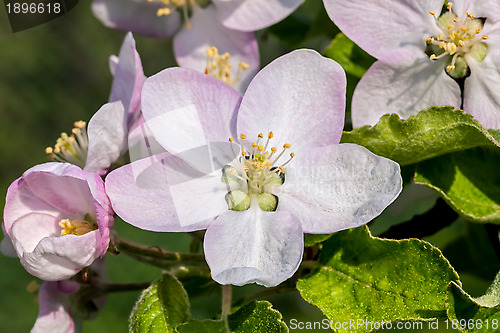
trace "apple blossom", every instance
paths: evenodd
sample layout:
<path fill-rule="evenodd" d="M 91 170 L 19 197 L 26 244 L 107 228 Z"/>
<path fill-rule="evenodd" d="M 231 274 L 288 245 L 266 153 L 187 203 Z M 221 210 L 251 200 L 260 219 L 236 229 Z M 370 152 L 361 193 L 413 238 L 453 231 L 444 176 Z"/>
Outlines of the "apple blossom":
<path fill-rule="evenodd" d="M 28 170 L 19 178 L 10 185 L 7 194 L 3 217 L 6 234 L 10 239 L 22 264 L 29 273 L 47 281 L 63 280 L 71 277 L 106 253 L 108 247 L 110 229 L 113 224 L 113 214 L 108 197 L 104 191 L 104 184 L 99 175 L 86 172 L 71 164 L 51 162 L 35 166 Z"/>
<path fill-rule="evenodd" d="M 206 50 L 210 47 L 215 47 L 223 54 L 227 53 L 231 55 L 230 64 L 236 69 L 241 62 L 247 64 L 249 68 L 242 73 L 240 80 L 236 84 L 236 88 L 243 92 L 252 78 L 259 69 L 260 64 L 258 46 L 252 31 L 274 24 L 292 12 L 304 0 L 292 0 L 280 1 L 274 0 L 242 1 L 238 0 L 224 1 L 218 1 L 204 7 L 199 6 L 192 0 L 173 1 L 153 0 L 95 0 L 92 5 L 93 14 L 102 21 L 104 25 L 153 37 L 168 38 L 175 33 L 174 42 L 174 51 L 177 62 L 181 67 L 191 68 L 203 72 L 207 67 L 207 59 Z M 180 11 L 183 15 L 186 22 L 181 28 Z M 234 21 L 240 22 L 239 29 L 235 26 Z"/>
<path fill-rule="evenodd" d="M 431 105 L 452 105 L 457 108 L 463 107 L 464 111 L 471 114 L 487 128 L 500 128 L 500 93 L 496 88 L 500 83 L 500 63 L 498 62 L 500 49 L 500 6 L 497 1 L 491 0 L 480 1 L 464 0 L 451 1 L 443 8 L 444 0 L 428 0 L 422 1 L 394 0 L 370 2 L 355 0 L 351 1 L 331 0 L 324 0 L 325 7 L 332 20 L 344 33 L 362 48 L 378 60 L 361 79 L 354 93 L 352 105 L 353 126 L 374 125 L 384 113 L 396 113 L 404 119 Z M 459 84 L 460 80 L 464 80 L 462 93 Z"/>
<path fill-rule="evenodd" d="M 204 243 L 205 254 L 214 280 L 222 284 L 241 285 L 254 282 L 267 286 L 277 285 L 293 275 L 302 260 L 303 247 L 303 233 L 329 233 L 365 224 L 378 214 L 398 196 L 402 185 L 399 167 L 395 162 L 375 155 L 362 147 L 350 144 L 338 145 L 343 127 L 346 83 L 344 72 L 338 64 L 310 50 L 298 50 L 277 59 L 261 71 L 253 80 L 243 98 L 231 87 L 213 78 L 188 69 L 169 68 L 149 78 L 143 87 L 142 108 L 146 122 L 156 139 L 168 152 L 137 161 L 113 171 L 106 177 L 106 189 L 116 213 L 126 221 L 143 229 L 157 231 L 193 231 L 207 228 Z M 292 148 L 289 159 L 283 156 Z"/>

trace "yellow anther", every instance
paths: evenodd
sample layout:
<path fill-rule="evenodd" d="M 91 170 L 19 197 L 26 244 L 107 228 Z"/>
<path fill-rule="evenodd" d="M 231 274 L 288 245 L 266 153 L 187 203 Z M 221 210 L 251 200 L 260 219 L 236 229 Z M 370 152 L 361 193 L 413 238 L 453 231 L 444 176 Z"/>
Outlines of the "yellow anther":
<path fill-rule="evenodd" d="M 445 48 L 446 44 L 444 41 L 440 43 L 439 47 L 443 49 Z"/>
<path fill-rule="evenodd" d="M 433 16 L 437 13 L 434 11 L 429 11 L 429 14 Z"/>
<path fill-rule="evenodd" d="M 430 60 L 433 60 L 437 57 L 435 56 L 437 55 L 434 54 L 430 55 L 429 59 L 430 57 Z"/>
<path fill-rule="evenodd" d="M 86 126 L 86 122 L 84 121 L 76 121 L 75 123 L 74 121 L 74 126 L 77 128 L 84 128 Z"/>
<path fill-rule="evenodd" d="M 451 31 L 452 30 L 454 30 L 452 29 L 456 26 L 452 25 L 450 25 L 446 28 Z"/>
<path fill-rule="evenodd" d="M 447 69 L 445 70 L 450 71 L 456 68 L 455 67 L 454 65 L 450 65 L 445 68 Z"/>
<path fill-rule="evenodd" d="M 276 147 L 272 147 L 271 149 L 272 153 L 276 153 L 277 149 Z"/>
<path fill-rule="evenodd" d="M 284 144 L 283 147 L 285 149 L 287 149 L 291 147 L 291 145 L 289 144 Z"/>
<path fill-rule="evenodd" d="M 233 138 L 229 138 L 229 142 L 232 142 L 230 143 L 234 142 L 234 139 Z"/>
<path fill-rule="evenodd" d="M 243 170 L 247 172 L 249 171 L 248 165 L 247 167 L 246 165 L 242 167 Z"/>
<path fill-rule="evenodd" d="M 243 140 L 246 139 L 247 136 L 244 134 L 240 134 L 240 138 Z"/>
<path fill-rule="evenodd" d="M 70 235 L 68 234 L 79 235 L 83 235 L 89 232 L 97 229 L 96 225 L 90 222 L 83 220 L 75 220 L 63 219 L 57 224 L 62 228 L 61 232 L 61 236 Z"/>
<path fill-rule="evenodd" d="M 159 17 L 164 15 L 166 16 L 171 14 L 171 10 L 168 8 L 161 8 L 157 10 L 157 14 L 155 14 Z"/>
<path fill-rule="evenodd" d="M 476 34 L 479 34 L 480 33 L 482 29 L 480 28 L 476 30 Z"/>
<path fill-rule="evenodd" d="M 268 133 L 268 139 L 271 139 L 273 136 L 273 132 L 272 131 Z"/>
<path fill-rule="evenodd" d="M 257 143 L 256 142 L 252 142 L 252 144 L 251 144 L 253 148 L 257 147 Z"/>
<path fill-rule="evenodd" d="M 257 147 L 260 152 L 262 152 L 264 148 L 263 145 L 258 145 L 258 147 Z"/>
<path fill-rule="evenodd" d="M 434 42 L 434 38 L 430 37 L 428 37 L 427 36 L 426 41 L 428 44 L 432 44 Z"/>
<path fill-rule="evenodd" d="M 77 128 L 73 128 L 72 131 L 73 134 L 77 135 L 81 134 L 81 129 Z"/>
<path fill-rule="evenodd" d="M 244 62 L 239 62 L 238 67 L 239 65 L 239 68 L 243 70 L 247 70 L 250 66 L 250 65 Z"/>
<path fill-rule="evenodd" d="M 461 26 L 460 29 L 461 31 L 465 31 L 469 29 L 465 26 Z"/>
<path fill-rule="evenodd" d="M 438 34 L 437 39 L 437 40 L 441 41 L 443 39 L 443 35 L 442 34 Z"/>
<path fill-rule="evenodd" d="M 290 154 L 291 159 L 292 158 L 296 155 L 292 152 L 291 154 Z"/>
<path fill-rule="evenodd" d="M 280 167 L 278 168 L 280 172 L 285 173 L 286 171 L 284 167 Z"/>
<path fill-rule="evenodd" d="M 258 136 L 258 138 L 263 138 L 263 134 L 261 133 L 259 133 Z"/>
<path fill-rule="evenodd" d="M 482 38 L 484 40 L 486 40 L 490 37 L 487 35 L 483 35 Z"/>
<path fill-rule="evenodd" d="M 456 23 L 460 21 L 459 20 L 458 18 L 454 18 L 453 21 L 454 22 Z"/>
<path fill-rule="evenodd" d="M 53 148 L 51 147 L 47 147 L 45 150 L 46 154 L 52 154 L 53 152 Z"/>
<path fill-rule="evenodd" d="M 247 152 L 246 154 L 246 151 L 242 151 L 241 154 L 242 156 L 246 156 Z"/>
<path fill-rule="evenodd" d="M 459 43 L 460 48 L 461 47 L 465 46 L 465 44 L 463 40 L 459 40 L 458 45 Z"/>
<path fill-rule="evenodd" d="M 453 5 L 451 2 L 448 2 L 447 7 L 448 10 L 451 10 Z"/>

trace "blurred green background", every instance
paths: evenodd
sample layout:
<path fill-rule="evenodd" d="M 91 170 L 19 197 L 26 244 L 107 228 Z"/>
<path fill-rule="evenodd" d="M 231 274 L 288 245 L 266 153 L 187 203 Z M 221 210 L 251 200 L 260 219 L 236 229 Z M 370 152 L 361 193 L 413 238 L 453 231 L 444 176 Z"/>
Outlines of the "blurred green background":
<path fill-rule="evenodd" d="M 45 147 L 52 146 L 61 132 L 71 130 L 75 120 L 88 120 L 107 100 L 112 80 L 108 65 L 108 57 L 112 54 L 118 54 L 125 32 L 107 29 L 91 14 L 89 2 L 81 1 L 72 11 L 58 19 L 28 30 L 11 34 L 4 8 L 0 6 L 0 199 L 3 208 L 8 185 L 32 165 L 46 162 Z M 322 52 L 338 31 L 327 17 L 320 0 L 309 0 L 292 17 L 264 31 L 257 32 L 261 53 L 262 66 L 293 48 L 310 47 Z M 38 311 L 36 295 L 27 291 L 27 285 L 37 280 L 25 272 L 17 259 L 0 256 L 0 289 L 2 301 L 0 305 L 0 332 L 28 332 L 34 324 Z M 107 304 L 95 319 L 84 323 L 84 332 L 108 333 L 127 332 L 129 314 L 140 292 L 126 292 L 108 296 Z M 138 263 L 124 255 L 106 257 L 106 263 L 109 280 L 115 282 L 139 282 L 152 281 L 160 276 L 160 269 Z M 157 40 L 135 36 L 138 50 L 142 58 L 145 74 L 149 76 L 167 67 L 175 66 L 171 40 Z M 148 232 L 140 230 L 118 220 L 114 226 L 123 237 L 177 251 L 188 251 L 190 239 L 187 235 Z M 283 315 L 287 325 L 293 317 L 300 321 L 320 321 L 324 318 L 321 312 L 301 299 L 296 291 L 287 294 L 268 298 Z M 208 295 L 191 298 L 193 315 L 198 318 L 210 318 L 220 312 L 220 291 L 216 289 Z M 491 269 L 484 278 L 464 271 L 463 280 L 467 290 L 476 297 L 483 292 L 491 279 Z M 243 288 L 235 288 L 235 299 L 246 292 L 261 291 L 260 287 L 251 286 Z M 487 255 L 480 253 L 464 260 L 475 260 L 479 257 L 489 260 L 491 252 Z M 354 85 L 350 84 L 348 91 L 352 92 Z"/>

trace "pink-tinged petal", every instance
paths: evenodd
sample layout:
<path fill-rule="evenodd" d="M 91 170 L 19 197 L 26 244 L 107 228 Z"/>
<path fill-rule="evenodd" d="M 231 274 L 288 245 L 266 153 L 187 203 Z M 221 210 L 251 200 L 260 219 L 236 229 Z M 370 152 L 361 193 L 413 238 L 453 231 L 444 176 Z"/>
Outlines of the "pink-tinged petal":
<path fill-rule="evenodd" d="M 66 218 L 81 217 L 89 213 L 94 211 L 92 195 L 91 194 L 86 181 L 88 174 L 76 166 L 66 163 L 57 163 L 53 162 L 35 166 L 25 172 L 18 184 L 17 193 L 18 198 L 13 200 L 19 205 L 24 204 L 25 214 L 32 211 L 47 210 L 50 215 L 50 209 L 45 205 L 41 203 L 42 201 L 53 207 L 52 212 L 59 212 L 59 214 L 66 214 Z M 23 214 L 14 212 L 12 217 L 10 211 L 18 209 L 14 206 L 5 209 L 3 217 L 9 219 L 22 216 Z M 6 228 L 9 233 L 9 223 L 6 221 Z"/>
<path fill-rule="evenodd" d="M 166 153 L 165 149 L 155 140 L 153 133 L 149 129 L 146 124 L 141 112 L 140 116 L 135 123 L 134 121 L 133 127 L 129 131 L 128 137 L 128 141 L 129 157 L 131 162 L 136 161 L 148 157 L 159 154 Z"/>
<path fill-rule="evenodd" d="M 105 191 L 105 184 L 101 177 L 97 174 L 89 174 L 87 181 L 90 190 L 94 199 L 95 214 L 101 238 L 101 245 L 100 247 L 101 251 L 100 255 L 103 256 L 106 254 L 110 240 L 110 230 L 113 226 L 114 222 L 114 212 L 112 208 L 111 203 Z"/>
<path fill-rule="evenodd" d="M 87 158 L 86 164 L 84 170 L 90 172 L 96 172 L 102 174 L 106 172 L 110 165 L 114 163 L 127 149 L 127 113 L 121 101 L 117 101 L 112 103 L 108 103 L 102 106 L 94 115 L 90 120 L 87 128 L 89 142 Z"/>
<path fill-rule="evenodd" d="M 460 17 L 464 17 L 467 12 L 472 14 L 476 17 L 480 17 L 485 18 L 489 21 L 496 21 L 500 20 L 500 2 L 496 0 L 455 0 L 452 1 L 453 5 L 453 11 Z"/>
<path fill-rule="evenodd" d="M 266 135 L 271 131 L 275 134 L 270 144 L 279 148 L 287 142 L 292 145 L 292 149 L 296 154 L 316 146 L 325 146 L 339 142 L 344 122 L 346 82 L 345 74 L 342 68 L 334 61 L 323 57 L 313 50 L 297 50 L 275 60 L 258 73 L 250 85 L 242 101 L 237 122 L 238 133 L 245 133 L 250 140 L 256 140 L 259 133 Z"/>
<path fill-rule="evenodd" d="M 101 244 L 102 244 L 99 230 L 95 230 L 80 236 L 72 235 L 60 236 L 56 235 L 57 221 L 53 217 L 36 214 L 31 214 L 20 219 L 14 223 L 11 232 L 12 239 L 20 258 L 21 263 L 29 273 L 43 280 L 52 281 L 67 279 L 73 276 L 83 268 L 88 266 L 102 254 Z M 58 231 L 60 234 L 60 227 Z"/>
<path fill-rule="evenodd" d="M 207 65 L 207 56 L 206 51 L 208 47 L 216 46 L 220 54 L 227 52 L 231 55 L 230 61 L 232 65 L 233 75 L 237 71 L 239 62 L 245 62 L 250 66 L 248 70 L 242 71 L 239 82 L 234 86 L 239 92 L 244 92 L 250 81 L 260 68 L 260 61 L 258 45 L 253 33 L 233 30 L 226 28 L 217 20 L 215 9 L 212 5 L 202 9 L 194 5 L 193 10 L 193 14 L 190 20 L 191 24 L 190 30 L 185 27 L 174 37 L 174 51 L 177 62 L 181 67 L 188 68 L 204 73 Z"/>
<path fill-rule="evenodd" d="M 120 51 L 118 63 L 114 73 L 114 78 L 110 95 L 109 102 L 121 101 L 128 114 L 127 119 L 128 124 L 137 117 L 140 110 L 140 95 L 143 84 L 146 79 L 144 74 L 140 57 L 136 49 L 135 42 L 132 33 L 128 32 L 125 38 Z"/>
<path fill-rule="evenodd" d="M 113 171 L 106 178 L 106 191 L 111 201 L 114 211 L 125 221 L 144 230 L 169 232 L 190 231 L 205 229 L 214 217 L 228 209 L 224 197 L 227 191 L 220 179 L 220 171 L 216 176 L 206 175 L 192 168 L 180 158 L 165 153 L 136 161 Z"/>
<path fill-rule="evenodd" d="M 206 233 L 204 241 L 204 245 L 206 260 L 210 267 L 212 278 L 217 282 L 221 284 L 243 285 L 251 283 L 256 283 L 269 287 L 276 286 L 292 276 L 299 266 L 302 259 L 303 247 L 303 232 L 298 218 L 288 212 L 283 211 L 277 212 L 265 212 L 260 209 L 257 202 L 253 202 L 250 209 L 242 212 L 230 211 L 220 216 L 211 224 Z"/>
<path fill-rule="evenodd" d="M 419 1 L 409 0 L 390 1 L 334 0 L 324 0 L 325 7 L 331 19 L 340 29 L 347 36 L 367 52 L 376 58 L 384 58 L 394 52 L 406 48 L 412 49 L 425 50 L 426 44 L 425 37 L 436 36 L 441 32 L 437 25 L 433 16 L 428 13 L 433 10 L 439 15 L 445 0 L 423 0 Z"/>
<path fill-rule="evenodd" d="M 68 296 L 62 293 L 59 289 L 59 282 L 51 282 L 45 281 L 40 288 L 39 295 L 39 303 L 40 307 L 38 316 L 34 326 L 31 331 L 31 333 L 75 333 L 75 325 L 72 317 L 70 313 L 70 306 Z"/>
<path fill-rule="evenodd" d="M 293 12 L 305 0 L 212 0 L 217 10 L 217 17 L 227 28 L 244 31 L 254 31 L 262 29 L 272 25 L 282 20 Z"/>
<path fill-rule="evenodd" d="M 108 63 L 109 61 L 109 68 L 112 75 L 114 76 L 116 72 L 116 70 L 118 66 L 119 60 L 118 56 L 114 55 L 111 55 L 109 58 Z"/>
<path fill-rule="evenodd" d="M 481 63 L 469 57 L 467 58 L 467 62 L 470 68 L 471 74 L 465 81 L 464 92 L 464 111 L 471 114 L 487 129 L 500 129 L 500 73 L 500 67 L 494 63 L 494 59 L 498 59 L 500 52 L 493 52 L 489 51 L 487 55 Z"/>
<path fill-rule="evenodd" d="M 174 11 L 169 15 L 157 16 L 157 10 L 166 6 L 160 1 L 134 0 L 95 0 L 92 4 L 92 10 L 95 16 L 107 27 L 130 31 L 151 37 L 160 38 L 167 38 L 173 35 L 179 27 L 181 22 L 179 13 Z"/>
<path fill-rule="evenodd" d="M 445 73 L 446 59 L 432 61 L 423 53 L 419 54 L 408 52 L 397 52 L 386 58 L 374 63 L 363 77 L 357 86 L 353 96 L 352 107 L 352 122 L 354 127 L 376 124 L 381 116 L 388 113 L 396 113 L 402 118 L 407 118 L 425 108 L 435 105 L 451 105 L 460 109 L 461 95 L 459 85 Z"/>
<path fill-rule="evenodd" d="M 147 126 L 154 135 L 155 139 L 170 153 L 175 154 L 205 146 L 210 142 L 227 142 L 228 138 L 236 136 L 236 113 L 240 105 L 241 97 L 239 93 L 224 82 L 193 70 L 181 68 L 169 68 L 147 79 L 144 85 L 142 93 L 142 110 Z"/>
<path fill-rule="evenodd" d="M 375 155 L 363 147 L 352 144 L 342 144 L 313 149 L 307 154 L 297 155 L 292 163 L 287 169 L 284 183 L 277 194 L 279 198 L 278 211 L 286 211 L 290 212 L 299 218 L 305 233 L 330 233 L 362 225 L 368 222 L 381 213 L 399 194 L 402 188 L 402 182 L 399 165 L 391 160 Z"/>

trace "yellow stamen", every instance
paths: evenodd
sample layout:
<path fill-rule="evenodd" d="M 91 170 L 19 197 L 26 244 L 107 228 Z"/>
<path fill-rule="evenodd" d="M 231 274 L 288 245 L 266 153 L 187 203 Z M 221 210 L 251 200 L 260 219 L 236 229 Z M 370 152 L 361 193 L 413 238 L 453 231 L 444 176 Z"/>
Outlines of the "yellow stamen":
<path fill-rule="evenodd" d="M 486 40 L 490 37 L 487 35 L 483 35 L 482 38 L 484 40 Z"/>
<path fill-rule="evenodd" d="M 437 13 L 434 11 L 429 11 L 429 14 L 433 16 Z"/>
<path fill-rule="evenodd" d="M 62 228 L 61 232 L 61 236 L 70 235 L 68 234 L 79 235 L 83 235 L 87 233 L 97 229 L 97 226 L 93 223 L 83 220 L 75 220 L 63 219 L 57 224 Z"/>

